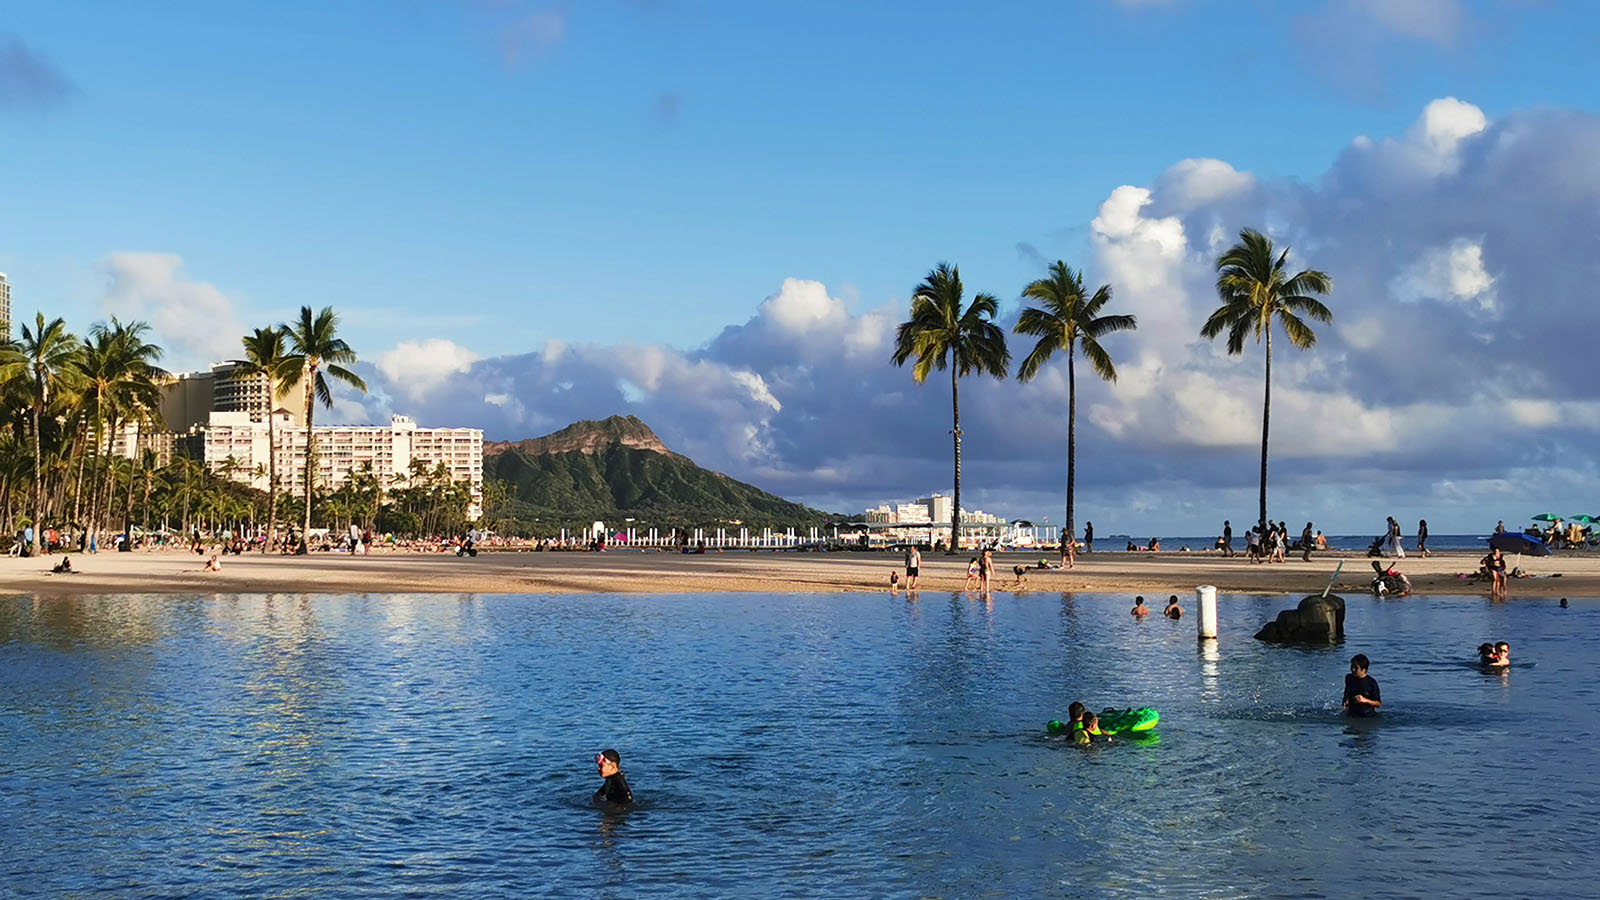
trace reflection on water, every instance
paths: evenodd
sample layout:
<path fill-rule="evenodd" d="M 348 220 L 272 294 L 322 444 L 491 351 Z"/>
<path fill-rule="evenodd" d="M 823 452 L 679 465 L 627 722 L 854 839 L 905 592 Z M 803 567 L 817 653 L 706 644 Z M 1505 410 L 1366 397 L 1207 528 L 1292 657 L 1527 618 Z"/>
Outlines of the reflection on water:
<path fill-rule="evenodd" d="M 1222 597 L 1220 640 L 1197 642 L 1194 621 L 1129 617 L 1129 598 L 1080 594 L 919 594 L 889 596 L 525 597 L 212 596 L 0 600 L 0 896 L 408 895 L 523 896 L 1467 896 L 1484 893 L 1481 872 L 1524 893 L 1556 896 L 1589 893 L 1586 838 L 1600 810 L 1600 779 L 1586 761 L 1600 721 L 1590 603 L 1570 610 L 1451 597 L 1381 604 L 1353 597 L 1343 646 L 1316 649 L 1267 647 L 1248 637 L 1283 605 L 1282 597 Z M 1151 705 L 1162 711 L 1157 734 L 1080 750 L 1042 731 L 1076 699 L 1093 708 Z M 1346 720 L 1337 709 L 1350 654 L 1368 653 L 1387 702 L 1375 720 Z M 594 751 L 616 746 L 641 803 L 623 814 L 592 809 Z M 1519 650 L 1513 673 L 1486 672 L 1471 664 L 1473 646 L 1509 638 Z"/>

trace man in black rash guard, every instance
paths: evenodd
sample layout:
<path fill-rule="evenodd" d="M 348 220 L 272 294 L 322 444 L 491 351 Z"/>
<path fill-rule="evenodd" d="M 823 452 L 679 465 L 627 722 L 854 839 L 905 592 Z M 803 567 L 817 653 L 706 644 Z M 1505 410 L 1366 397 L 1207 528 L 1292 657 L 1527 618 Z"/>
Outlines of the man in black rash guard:
<path fill-rule="evenodd" d="M 595 793 L 592 799 L 596 802 L 603 802 L 619 806 L 633 804 L 634 798 L 624 776 L 620 768 L 620 756 L 615 749 L 606 749 L 596 755 L 595 760 L 599 773 L 605 780 L 602 786 Z"/>
<path fill-rule="evenodd" d="M 1358 654 L 1351 660 L 1350 673 L 1346 676 L 1343 705 L 1349 716 L 1363 717 L 1375 715 L 1381 704 L 1381 697 L 1378 683 L 1368 674 L 1369 660 L 1364 654 Z"/>

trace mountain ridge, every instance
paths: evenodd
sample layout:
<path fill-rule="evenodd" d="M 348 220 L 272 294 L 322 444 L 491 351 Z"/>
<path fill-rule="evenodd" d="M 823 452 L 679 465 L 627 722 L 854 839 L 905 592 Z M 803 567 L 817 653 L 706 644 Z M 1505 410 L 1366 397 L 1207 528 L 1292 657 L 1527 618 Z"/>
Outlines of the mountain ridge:
<path fill-rule="evenodd" d="M 825 524 L 830 514 L 782 498 L 726 475 L 700 466 L 687 457 L 671 451 L 645 423 L 633 416 L 612 416 L 602 420 L 583 420 L 545 436 L 514 441 L 484 442 L 484 476 L 506 485 L 500 526 L 555 522 L 585 524 L 593 520 L 632 518 L 655 525 L 692 526 L 737 522 L 758 526 L 800 526 Z"/>

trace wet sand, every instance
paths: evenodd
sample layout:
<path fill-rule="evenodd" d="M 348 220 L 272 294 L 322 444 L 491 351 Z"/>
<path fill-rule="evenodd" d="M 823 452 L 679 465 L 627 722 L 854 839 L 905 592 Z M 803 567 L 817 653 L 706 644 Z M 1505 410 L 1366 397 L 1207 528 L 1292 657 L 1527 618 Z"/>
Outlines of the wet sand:
<path fill-rule="evenodd" d="M 220 572 L 203 572 L 204 558 L 174 551 L 72 555 L 77 574 L 48 575 L 59 556 L 36 559 L 0 558 L 0 594 L 79 595 L 93 594 L 330 593 L 584 593 L 663 594 L 738 591 L 769 592 L 880 592 L 888 590 L 890 573 L 900 571 L 899 556 L 880 553 L 713 553 L 697 555 L 628 551 L 598 553 L 487 551 L 472 559 L 448 554 L 380 553 L 364 556 L 324 553 L 304 557 L 226 556 Z M 1105 553 L 1082 556 L 1073 570 L 1030 571 L 1020 585 L 1011 567 L 1039 561 L 1040 553 L 997 553 L 993 591 L 1140 593 L 1161 598 L 1174 593 L 1187 600 L 1197 585 L 1212 584 L 1226 592 L 1303 594 L 1322 591 L 1341 558 L 1345 566 L 1333 589 L 1341 593 L 1365 593 L 1372 576 L 1369 559 L 1357 552 L 1316 553 L 1308 564 L 1293 556 L 1287 563 L 1252 565 L 1243 560 L 1202 553 Z M 1537 559 L 1510 559 L 1535 577 L 1512 580 L 1510 597 L 1600 597 L 1600 554 L 1581 553 Z M 1397 563 L 1419 594 L 1488 594 L 1487 582 L 1457 576 L 1475 570 L 1482 553 L 1444 550 L 1427 559 L 1410 557 Z M 927 592 L 962 591 L 970 555 L 955 557 L 924 557 L 920 590 Z"/>

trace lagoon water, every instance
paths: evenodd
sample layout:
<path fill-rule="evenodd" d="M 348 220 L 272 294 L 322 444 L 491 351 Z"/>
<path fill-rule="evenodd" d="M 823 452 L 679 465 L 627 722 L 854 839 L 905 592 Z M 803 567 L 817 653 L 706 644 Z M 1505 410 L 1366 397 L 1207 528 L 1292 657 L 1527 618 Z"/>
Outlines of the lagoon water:
<path fill-rule="evenodd" d="M 1327 651 L 1264 647 L 1249 635 L 1288 601 L 1280 597 L 1224 596 L 1221 638 L 1210 653 L 1196 645 L 1194 619 L 1131 621 L 1123 595 L 997 594 L 992 601 L 925 593 L 916 601 L 886 595 L 605 597 L 265 596 L 0 599 L 0 897 L 849 897 L 1194 896 L 1423 897 L 1595 895 L 1592 853 L 1600 790 L 1592 749 L 1600 727 L 1598 602 L 1516 601 L 1491 607 L 1481 598 L 1350 599 L 1347 643 Z M 1099 706 L 1151 705 L 1161 709 L 1159 740 L 1079 749 L 1043 732 L 1077 698 Z M 1336 713 L 1343 675 L 1353 652 L 1369 654 L 1386 703 L 1379 721 L 1352 723 Z M 590 807 L 596 749 L 616 746 L 641 804 L 619 815 Z M 1502 677 L 1471 666 L 1473 646 L 1490 639 L 1510 640 L 1518 666 Z"/>

